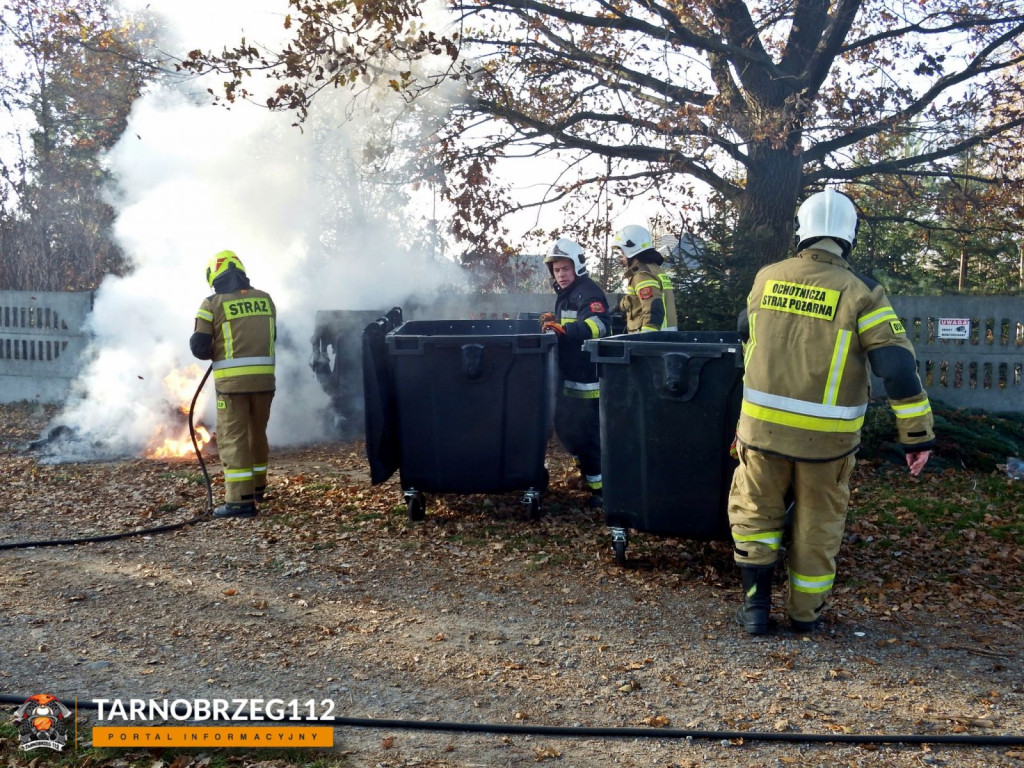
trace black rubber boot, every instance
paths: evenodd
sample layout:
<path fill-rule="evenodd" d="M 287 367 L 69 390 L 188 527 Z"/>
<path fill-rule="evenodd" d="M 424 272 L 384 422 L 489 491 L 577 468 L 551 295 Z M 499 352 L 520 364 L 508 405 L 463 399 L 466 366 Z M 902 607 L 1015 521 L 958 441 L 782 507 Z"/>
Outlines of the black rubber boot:
<path fill-rule="evenodd" d="M 740 565 L 744 595 L 743 604 L 737 614 L 737 620 L 744 628 L 747 633 L 753 635 L 765 635 L 769 630 L 771 602 L 771 594 L 774 565 L 760 566 Z"/>
<path fill-rule="evenodd" d="M 253 518 L 257 516 L 257 511 L 254 502 L 229 502 L 213 510 L 213 518 Z"/>

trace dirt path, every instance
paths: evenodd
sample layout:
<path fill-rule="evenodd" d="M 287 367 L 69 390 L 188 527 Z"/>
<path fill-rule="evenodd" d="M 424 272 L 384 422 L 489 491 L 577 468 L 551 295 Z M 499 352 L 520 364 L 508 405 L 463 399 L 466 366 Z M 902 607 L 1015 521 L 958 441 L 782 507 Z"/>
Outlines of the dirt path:
<path fill-rule="evenodd" d="M 6 696 L 50 692 L 66 701 L 104 698 L 185 699 L 246 697 L 331 700 L 341 716 L 488 724 L 650 729 L 651 738 L 538 735 L 348 727 L 335 730 L 335 753 L 349 766 L 522 766 L 547 761 L 566 766 L 1024 766 L 1024 745 L 988 747 L 779 743 L 756 739 L 665 738 L 666 729 L 792 734 L 1024 734 L 1020 592 L 999 597 L 1014 606 L 978 603 L 970 614 L 916 598 L 908 605 L 894 584 L 888 605 L 879 605 L 877 585 L 842 577 L 827 630 L 810 638 L 786 632 L 750 639 L 731 623 L 739 592 L 727 545 L 635 536 L 627 569 L 615 564 L 602 515 L 582 509 L 583 494 L 565 489 L 566 457 L 552 454 L 553 483 L 540 521 L 530 521 L 515 496 L 434 498 L 423 523 L 410 523 L 395 481 L 373 489 L 367 484 L 361 444 L 335 444 L 274 453 L 273 500 L 256 520 L 205 521 L 173 532 L 72 547 L 9 549 L 0 552 L 0 689 Z M 105 464 L 41 465 L 23 447 L 45 422 L 45 414 L 7 406 L 0 450 L 0 543 L 93 535 L 187 520 L 204 508 L 205 489 L 194 463 L 135 460 Z"/>

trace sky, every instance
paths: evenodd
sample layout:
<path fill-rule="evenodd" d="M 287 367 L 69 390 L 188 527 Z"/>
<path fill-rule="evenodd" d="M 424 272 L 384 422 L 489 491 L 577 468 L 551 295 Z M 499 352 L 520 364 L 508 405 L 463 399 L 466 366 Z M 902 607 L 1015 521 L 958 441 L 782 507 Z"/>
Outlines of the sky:
<path fill-rule="evenodd" d="M 354 217 L 337 205 L 340 189 L 359 198 L 359 160 L 356 150 L 366 131 L 383 130 L 398 100 L 389 99 L 370 110 L 366 101 L 353 105 L 348 91 L 325 92 L 303 132 L 292 126 L 295 117 L 240 103 L 229 109 L 212 105 L 204 89 L 214 83 L 154 87 L 134 104 L 125 134 L 104 159 L 115 180 L 108 192 L 117 212 L 114 235 L 134 266 L 127 276 L 106 278 L 97 291 L 88 329 L 92 339 L 71 396 L 55 423 L 73 428 L 77 449 L 92 457 L 141 454 L 159 432 L 180 433 L 181 418 L 173 416 L 183 396 L 164 382 L 194 364 L 195 383 L 208 364 L 191 358 L 188 342 L 200 302 L 211 292 L 205 281 L 205 266 L 212 255 L 227 248 L 240 255 L 253 286 L 270 292 L 278 308 L 277 390 L 268 431 L 272 446 L 314 442 L 328 435 L 327 398 L 308 365 L 317 310 L 387 310 L 415 291 L 430 291 L 449 276 L 421 253 L 406 251 L 399 242 L 408 217 L 386 198 L 375 197 Z M 245 38 L 272 46 L 282 35 L 282 2 L 266 0 L 220 0 L 216 3 L 176 0 L 142 3 L 167 18 L 169 35 L 164 50 L 219 49 Z M 197 406 L 197 420 L 213 425 L 213 384 L 209 381 Z M 186 406 L 196 386 L 189 385 Z"/>

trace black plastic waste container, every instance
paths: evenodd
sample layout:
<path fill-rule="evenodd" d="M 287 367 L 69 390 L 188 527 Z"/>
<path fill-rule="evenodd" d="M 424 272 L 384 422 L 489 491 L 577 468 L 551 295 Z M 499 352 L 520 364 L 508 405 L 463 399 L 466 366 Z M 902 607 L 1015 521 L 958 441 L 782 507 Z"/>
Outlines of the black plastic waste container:
<path fill-rule="evenodd" d="M 663 331 L 623 335 L 584 343 L 599 371 L 605 522 L 612 528 L 612 542 L 617 561 L 624 563 L 629 530 L 701 540 L 727 539 L 729 535 L 727 512 L 728 493 L 736 461 L 728 455 L 739 413 L 742 390 L 742 349 L 738 333 Z"/>
<path fill-rule="evenodd" d="M 374 483 L 384 482 L 398 468 L 411 519 L 423 519 L 426 493 L 482 493 L 522 491 L 532 517 L 537 517 L 541 493 L 547 487 L 546 451 L 551 432 L 556 359 L 554 334 L 540 333 L 536 320 L 440 320 L 406 322 L 382 336 L 380 323 L 364 330 L 364 350 L 376 372 L 373 397 L 367 399 L 367 453 L 378 465 L 371 478 Z M 382 453 L 375 442 L 381 439 L 393 445 Z M 369 410 L 382 407 L 390 413 L 370 415 Z"/>

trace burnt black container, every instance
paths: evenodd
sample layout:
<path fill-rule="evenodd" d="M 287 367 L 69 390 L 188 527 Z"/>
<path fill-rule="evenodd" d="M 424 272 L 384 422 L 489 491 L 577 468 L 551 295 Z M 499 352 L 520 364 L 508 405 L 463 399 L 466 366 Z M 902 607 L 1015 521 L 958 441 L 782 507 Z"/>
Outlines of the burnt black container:
<path fill-rule="evenodd" d="M 360 332 L 369 323 L 375 322 L 383 313 L 379 310 L 323 310 L 316 313 L 314 334 L 311 339 L 312 353 L 309 364 L 323 390 L 329 397 L 329 405 L 324 415 L 327 433 L 339 439 L 354 439 L 362 436 L 365 430 L 363 379 L 359 374 L 361 363 Z"/>
<path fill-rule="evenodd" d="M 367 449 L 373 483 L 384 482 L 397 468 L 411 518 L 421 519 L 425 510 L 424 493 L 484 493 L 522 491 L 534 517 L 539 510 L 539 496 L 547 486 L 546 451 L 551 432 L 556 359 L 554 334 L 540 334 L 536 320 L 434 320 L 406 322 L 389 331 L 386 323 L 371 324 L 364 332 L 364 389 L 374 390 L 367 399 Z"/>
<path fill-rule="evenodd" d="M 738 334 L 729 332 L 662 331 L 610 337 L 584 343 L 599 369 L 605 522 L 610 526 L 617 560 L 624 562 L 628 530 L 700 540 L 726 540 L 729 536 L 727 509 L 728 493 L 736 463 L 729 453 L 739 413 L 742 391 L 742 349 Z"/>

